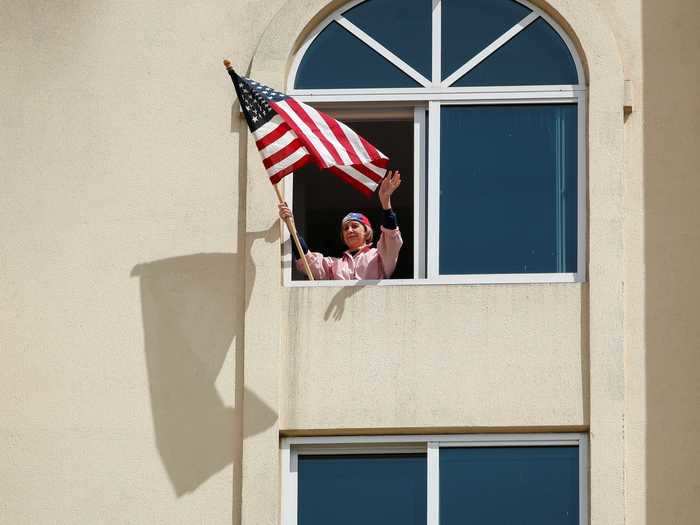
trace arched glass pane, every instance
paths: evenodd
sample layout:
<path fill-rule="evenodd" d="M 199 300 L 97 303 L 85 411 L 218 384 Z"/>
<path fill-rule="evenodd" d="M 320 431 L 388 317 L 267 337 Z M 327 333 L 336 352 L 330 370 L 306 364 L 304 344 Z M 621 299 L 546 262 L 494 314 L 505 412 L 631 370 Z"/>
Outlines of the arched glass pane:
<path fill-rule="evenodd" d="M 446 78 L 531 12 L 528 8 L 512 0 L 442 0 L 442 79 Z"/>
<path fill-rule="evenodd" d="M 466 106 L 447 105 L 441 108 L 440 210 L 440 245 L 439 268 L 441 274 L 575 273 L 577 262 L 577 220 L 578 216 L 577 159 L 577 104 L 525 104 L 520 105 Z"/>
<path fill-rule="evenodd" d="M 384 58 L 337 23 L 331 22 L 317 37 L 306 52 L 299 66 L 294 85 L 295 89 L 330 89 L 353 88 L 406 87 L 421 87 L 418 83 Z"/>
<path fill-rule="evenodd" d="M 431 78 L 431 0 L 368 0 L 343 13 L 344 17 L 360 28 L 415 69 L 428 78 Z"/>
<path fill-rule="evenodd" d="M 539 85 L 578 84 L 578 77 L 575 64 L 567 46 L 558 33 L 543 19 L 539 18 L 476 67 L 454 83 L 453 86 L 518 85 Z"/>

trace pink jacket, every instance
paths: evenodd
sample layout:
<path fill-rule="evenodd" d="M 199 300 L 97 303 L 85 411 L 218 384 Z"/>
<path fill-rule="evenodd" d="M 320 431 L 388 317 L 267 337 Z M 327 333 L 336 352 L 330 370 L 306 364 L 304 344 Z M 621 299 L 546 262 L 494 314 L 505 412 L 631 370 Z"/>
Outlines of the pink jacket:
<path fill-rule="evenodd" d="M 400 249 L 403 243 L 399 229 L 390 230 L 381 226 L 381 234 L 376 248 L 366 246 L 353 256 L 348 251 L 344 252 L 341 258 L 326 257 L 319 253 L 310 251 L 305 254 L 314 278 L 318 280 L 377 280 L 391 277 L 395 269 Z M 295 262 L 298 270 L 304 272 L 303 260 L 299 259 Z"/>

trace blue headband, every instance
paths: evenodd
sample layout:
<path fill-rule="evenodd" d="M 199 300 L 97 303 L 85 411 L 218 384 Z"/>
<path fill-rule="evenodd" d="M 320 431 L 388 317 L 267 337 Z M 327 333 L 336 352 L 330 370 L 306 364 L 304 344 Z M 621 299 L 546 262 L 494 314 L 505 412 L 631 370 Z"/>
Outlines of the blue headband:
<path fill-rule="evenodd" d="M 351 212 L 345 216 L 342 220 L 342 224 L 343 224 L 349 221 L 355 221 L 359 222 L 369 228 L 371 228 L 371 224 L 368 218 L 364 214 L 356 212 Z"/>

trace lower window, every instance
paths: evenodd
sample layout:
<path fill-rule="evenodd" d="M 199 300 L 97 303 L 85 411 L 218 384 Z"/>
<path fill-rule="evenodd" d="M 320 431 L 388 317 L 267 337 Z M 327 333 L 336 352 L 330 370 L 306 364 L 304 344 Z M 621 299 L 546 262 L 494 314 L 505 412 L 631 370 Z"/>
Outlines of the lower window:
<path fill-rule="evenodd" d="M 471 523 L 486 525 L 526 524 L 549 525 L 581 525 L 587 522 L 586 475 L 587 440 L 584 434 L 529 434 L 523 435 L 401 436 L 287 438 L 282 442 L 283 525 L 356 524 L 375 525 L 453 525 Z"/>

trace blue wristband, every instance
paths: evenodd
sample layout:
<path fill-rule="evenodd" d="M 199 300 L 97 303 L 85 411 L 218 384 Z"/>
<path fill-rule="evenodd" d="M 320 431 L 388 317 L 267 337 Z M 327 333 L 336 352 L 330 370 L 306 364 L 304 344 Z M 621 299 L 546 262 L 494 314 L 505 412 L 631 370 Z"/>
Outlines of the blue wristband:
<path fill-rule="evenodd" d="M 383 217 L 382 226 L 387 229 L 394 230 L 398 228 L 397 219 L 396 214 L 391 208 L 387 210 L 383 210 Z"/>

